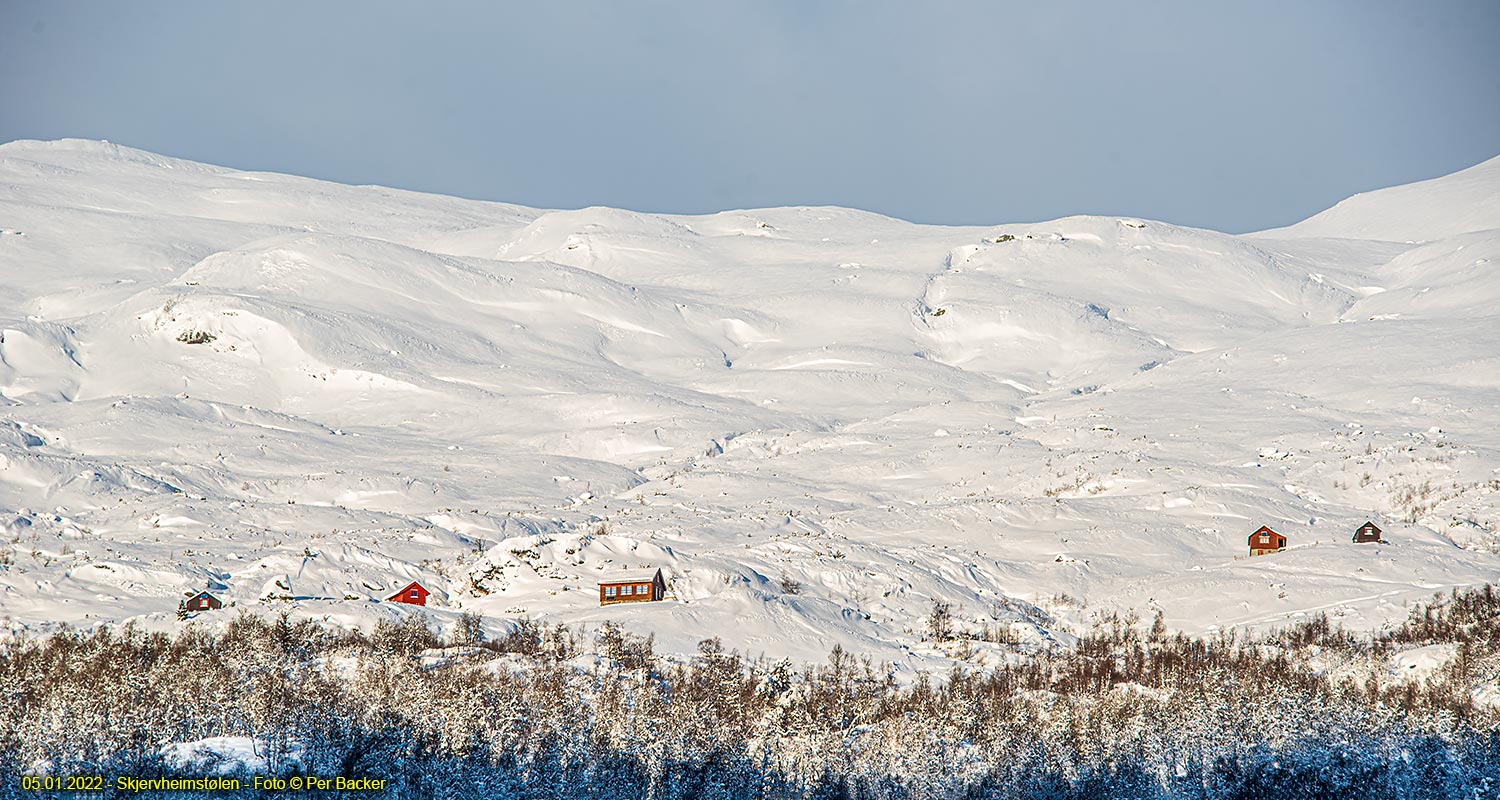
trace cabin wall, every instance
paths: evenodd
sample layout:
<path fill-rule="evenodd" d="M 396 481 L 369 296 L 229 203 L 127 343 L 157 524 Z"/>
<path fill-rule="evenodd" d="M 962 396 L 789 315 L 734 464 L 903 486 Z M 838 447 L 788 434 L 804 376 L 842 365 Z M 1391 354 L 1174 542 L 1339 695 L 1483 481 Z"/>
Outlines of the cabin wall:
<path fill-rule="evenodd" d="M 1271 541 L 1263 544 L 1259 542 L 1259 537 L 1257 536 L 1251 538 L 1250 551 L 1250 556 L 1254 557 L 1279 552 L 1285 549 L 1287 541 L 1284 537 L 1276 536 L 1270 537 Z"/>
<path fill-rule="evenodd" d="M 653 579 L 649 582 L 601 585 L 599 589 L 599 601 L 601 605 L 609 605 L 619 603 L 628 603 L 651 602 L 662 600 L 664 593 L 664 586 L 662 581 Z M 620 594 L 620 590 L 627 586 L 632 587 L 632 593 L 627 595 Z M 607 592 L 612 588 L 616 590 L 612 596 Z"/>

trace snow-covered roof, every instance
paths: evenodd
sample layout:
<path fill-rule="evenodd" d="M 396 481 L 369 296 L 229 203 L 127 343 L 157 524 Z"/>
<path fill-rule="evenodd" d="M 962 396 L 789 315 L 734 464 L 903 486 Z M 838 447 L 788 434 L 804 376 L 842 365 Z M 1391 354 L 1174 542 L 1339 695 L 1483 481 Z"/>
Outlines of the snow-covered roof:
<path fill-rule="evenodd" d="M 659 571 L 659 568 L 646 568 L 644 569 L 620 570 L 607 573 L 599 577 L 597 584 L 601 585 L 610 584 L 644 582 L 652 580 Z"/>
<path fill-rule="evenodd" d="M 418 581 L 412 581 L 397 590 L 396 593 L 399 594 L 413 588 L 419 589 L 430 594 L 430 591 Z"/>

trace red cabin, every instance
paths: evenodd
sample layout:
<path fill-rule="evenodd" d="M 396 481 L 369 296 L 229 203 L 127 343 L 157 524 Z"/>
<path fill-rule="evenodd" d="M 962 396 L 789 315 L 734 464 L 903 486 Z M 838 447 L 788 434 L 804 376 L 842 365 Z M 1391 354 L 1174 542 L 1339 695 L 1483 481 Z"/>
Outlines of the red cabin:
<path fill-rule="evenodd" d="M 1370 542 L 1383 543 L 1382 534 L 1382 530 L 1372 522 L 1368 521 L 1355 530 L 1352 540 L 1355 543 L 1365 543 Z"/>
<path fill-rule="evenodd" d="M 1251 557 L 1277 552 L 1286 548 L 1287 544 L 1287 538 L 1266 526 L 1262 526 L 1250 536 L 1248 541 Z"/>
<path fill-rule="evenodd" d="M 414 581 L 387 599 L 391 601 L 421 606 L 425 606 L 430 592 L 417 582 Z"/>
<path fill-rule="evenodd" d="M 186 610 L 190 612 L 197 612 L 222 609 L 223 605 L 221 601 L 207 591 L 201 591 L 186 601 L 185 606 Z"/>

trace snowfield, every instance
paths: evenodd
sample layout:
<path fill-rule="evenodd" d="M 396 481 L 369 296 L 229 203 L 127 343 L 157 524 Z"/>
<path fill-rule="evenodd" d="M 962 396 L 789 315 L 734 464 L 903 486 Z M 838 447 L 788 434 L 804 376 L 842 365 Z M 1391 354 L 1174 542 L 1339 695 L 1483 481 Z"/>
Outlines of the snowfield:
<path fill-rule="evenodd" d="M 12 629 L 125 621 L 171 629 L 179 600 L 205 587 L 236 609 L 282 610 L 350 626 L 421 612 L 445 626 L 474 611 L 497 633 L 522 616 L 591 627 L 611 619 L 679 653 L 714 635 L 746 654 L 821 660 L 833 645 L 910 668 L 952 656 L 923 637 L 934 601 L 951 602 L 959 629 L 1006 628 L 1022 642 L 1062 641 L 1101 612 L 1132 610 L 1187 632 L 1280 625 L 1323 611 L 1348 628 L 1377 629 L 1432 593 L 1500 578 L 1500 158 L 1441 179 L 1360 195 L 1293 227 L 1239 237 L 1134 218 L 1092 217 L 970 228 L 923 226 L 845 208 L 777 208 L 688 217 L 595 208 L 557 212 L 213 167 L 95 141 L 0 144 L 0 614 Z M 660 566 L 669 580 L 667 602 L 599 607 L 594 583 L 609 570 Z M 1249 560 L 1245 539 L 1264 523 L 1290 538 L 1288 551 Z M 378 601 L 415 579 L 434 592 L 426 612 Z M 1386 544 L 1351 544 L 1353 529 L 1369 519 L 1384 528 Z"/>

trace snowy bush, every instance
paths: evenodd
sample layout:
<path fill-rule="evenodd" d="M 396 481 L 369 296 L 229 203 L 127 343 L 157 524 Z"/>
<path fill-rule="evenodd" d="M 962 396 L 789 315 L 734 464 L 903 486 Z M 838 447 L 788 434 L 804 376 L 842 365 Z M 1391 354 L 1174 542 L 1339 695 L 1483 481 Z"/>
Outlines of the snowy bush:
<path fill-rule="evenodd" d="M 1071 649 L 1022 653 L 987 671 L 961 669 L 899 685 L 892 670 L 835 648 L 823 665 L 746 659 L 708 638 L 686 662 L 655 657 L 650 640 L 606 625 L 592 641 L 599 660 L 580 660 L 577 633 L 530 623 L 458 660 L 423 658 L 438 641 L 419 613 L 380 627 L 369 636 L 281 618 L 235 617 L 219 634 L 191 624 L 174 637 L 133 628 L 72 631 L 0 644 L 0 770 L 10 775 L 43 763 L 51 774 L 225 774 L 239 768 L 235 759 L 184 759 L 207 743 L 253 743 L 253 759 L 241 759 L 258 773 L 369 776 L 393 781 L 387 797 L 674 798 L 1309 797 L 1422 798 L 1490 796 L 1500 783 L 1500 711 L 1475 704 L 1472 690 L 1500 668 L 1500 594 L 1489 587 L 1439 598 L 1414 610 L 1406 623 L 1372 638 L 1354 637 L 1320 618 L 1263 636 L 1188 637 L 1108 614 Z M 1385 668 L 1393 652 L 1448 642 L 1453 656 L 1421 682 L 1391 680 Z"/>
<path fill-rule="evenodd" d="M 198 330 L 184 330 L 177 336 L 177 341 L 187 344 L 193 345 L 210 343 L 216 339 L 214 335 L 206 331 Z"/>

